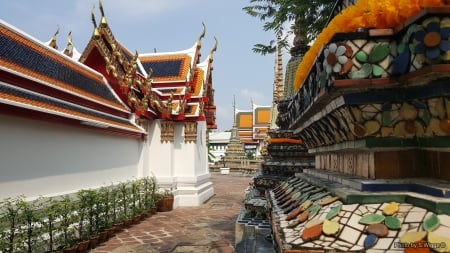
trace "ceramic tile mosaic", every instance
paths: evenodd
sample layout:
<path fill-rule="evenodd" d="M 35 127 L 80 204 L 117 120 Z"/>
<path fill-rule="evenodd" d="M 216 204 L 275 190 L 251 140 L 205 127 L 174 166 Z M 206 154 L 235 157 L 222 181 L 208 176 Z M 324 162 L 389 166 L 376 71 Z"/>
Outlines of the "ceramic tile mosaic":
<path fill-rule="evenodd" d="M 309 209 L 299 213 L 294 219 L 294 221 L 309 210 L 313 209 L 317 209 L 317 214 L 306 221 L 298 224 L 292 228 L 288 228 L 289 222 L 285 221 L 287 215 L 285 210 L 279 205 L 275 194 L 271 193 L 269 194 L 273 212 L 275 214 L 274 225 L 281 227 L 280 234 L 281 241 L 286 249 L 295 250 L 307 249 L 322 250 L 326 249 L 333 250 L 351 252 L 403 252 L 404 250 L 400 242 L 400 238 L 410 233 L 424 232 L 424 223 L 428 218 L 426 228 L 432 232 L 431 241 L 442 240 L 445 242 L 450 239 L 450 216 L 443 214 L 436 214 L 425 209 L 408 203 L 398 203 L 386 202 L 375 204 L 346 204 L 339 200 L 326 206 L 319 206 L 320 201 L 329 196 L 335 196 L 330 192 L 327 193 L 319 192 L 315 195 L 310 193 L 309 197 L 313 196 L 313 204 Z M 322 233 L 319 237 L 316 233 L 313 241 L 304 241 L 301 237 L 306 227 L 310 227 L 319 224 L 322 226 Z M 369 230 L 380 235 L 368 249 L 364 250 L 364 242 L 368 239 L 368 225 L 360 223 L 363 217 L 369 220 L 367 224 L 378 224 Z M 341 204 L 340 209 L 327 220 L 327 215 L 332 209 Z M 310 189 L 311 192 L 318 187 L 309 186 L 303 189 Z M 385 229 L 382 233 L 375 230 L 381 228 Z M 335 221 L 339 226 L 337 232 L 335 230 L 336 226 Z M 318 194 L 323 195 L 322 198 L 317 198 Z M 311 240 L 308 236 L 305 240 Z M 435 250 L 439 253 L 444 251 Z M 388 230 L 386 234 L 386 226 Z"/>

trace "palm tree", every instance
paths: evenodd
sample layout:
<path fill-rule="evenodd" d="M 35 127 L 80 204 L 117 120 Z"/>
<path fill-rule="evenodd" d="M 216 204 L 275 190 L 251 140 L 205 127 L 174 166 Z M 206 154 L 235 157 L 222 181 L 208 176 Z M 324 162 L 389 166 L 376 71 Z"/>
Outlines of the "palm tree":
<path fill-rule="evenodd" d="M 263 55 L 276 52 L 276 46 L 281 46 L 288 48 L 289 43 L 287 39 L 290 34 L 294 33 L 293 47 L 290 49 L 293 56 L 305 53 L 309 44 L 325 26 L 332 9 L 336 1 L 324 0 L 249 0 L 252 5 L 244 7 L 243 10 L 248 14 L 259 19 L 264 22 L 263 29 L 267 31 L 273 30 L 277 36 L 277 41 L 273 40 L 266 44 L 255 44 L 253 50 L 255 53 L 259 53 Z M 287 32 L 285 32 L 285 25 L 292 23 Z"/>

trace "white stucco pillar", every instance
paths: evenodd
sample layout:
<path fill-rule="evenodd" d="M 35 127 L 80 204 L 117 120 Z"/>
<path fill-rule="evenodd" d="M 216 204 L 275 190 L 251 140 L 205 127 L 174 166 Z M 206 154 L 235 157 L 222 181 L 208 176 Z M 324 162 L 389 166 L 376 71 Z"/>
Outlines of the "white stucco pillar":
<path fill-rule="evenodd" d="M 161 142 L 161 120 L 158 119 L 151 122 L 149 127 L 148 146 L 148 165 L 150 171 L 150 175 L 154 175 L 156 178 L 160 187 L 166 188 L 170 188 L 174 187 L 174 166 L 173 162 L 174 152 L 174 142 Z"/>
<path fill-rule="evenodd" d="M 197 123 L 196 137 L 195 141 L 185 141 L 184 122 L 176 123 L 175 128 L 174 155 L 173 159 L 174 169 L 174 179 L 176 183 L 176 192 L 174 204 L 176 206 L 198 206 L 213 196 L 214 191 L 208 166 L 206 135 L 206 122 L 201 121 Z"/>

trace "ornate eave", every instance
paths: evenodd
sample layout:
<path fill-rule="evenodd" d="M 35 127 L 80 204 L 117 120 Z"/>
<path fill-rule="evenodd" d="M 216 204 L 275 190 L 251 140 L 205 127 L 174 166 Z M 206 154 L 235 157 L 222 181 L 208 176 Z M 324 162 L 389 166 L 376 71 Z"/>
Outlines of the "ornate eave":
<path fill-rule="evenodd" d="M 104 75 L 113 86 L 117 94 L 120 94 L 121 99 L 131 108 L 134 113 L 140 116 L 151 118 L 158 117 L 163 111 L 167 110 L 158 95 L 152 91 L 152 73 L 150 68 L 146 73 L 139 59 L 139 55 L 136 51 L 134 55 L 119 42 L 115 38 L 106 20 L 101 2 L 100 3 L 100 9 L 102 16 L 100 23 L 98 27 L 92 10 L 92 20 L 94 27 L 94 32 L 85 50 L 80 57 L 80 61 L 87 65 L 97 69 Z"/>
<path fill-rule="evenodd" d="M 9 25 L 2 22 L 0 28 L 0 57 L 0 99 L 3 113 L 24 117 L 62 123 L 84 127 L 94 128 L 106 132 L 112 132 L 141 138 L 144 133 L 143 129 L 130 120 L 129 110 L 119 99 L 109 85 L 99 73 L 83 65 L 64 54 L 42 43 Z"/>

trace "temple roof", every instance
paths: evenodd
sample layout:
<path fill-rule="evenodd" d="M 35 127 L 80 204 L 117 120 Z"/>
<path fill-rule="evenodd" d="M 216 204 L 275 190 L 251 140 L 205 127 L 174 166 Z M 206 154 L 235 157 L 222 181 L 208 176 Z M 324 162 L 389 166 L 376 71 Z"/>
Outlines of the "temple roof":
<path fill-rule="evenodd" d="M 105 128 L 112 128 L 122 131 L 142 134 L 144 131 L 129 119 L 130 110 L 118 97 L 101 74 L 62 53 L 14 27 L 4 22 L 0 21 L 0 81 L 0 104 L 9 108 L 18 108 L 17 112 L 38 113 L 43 117 L 50 114 L 68 120 L 73 123 Z"/>
<path fill-rule="evenodd" d="M 153 69 L 153 74 L 152 78 L 154 83 L 165 82 L 181 82 L 189 80 L 191 75 L 191 66 L 195 65 L 194 61 L 196 57 L 198 46 L 197 43 L 189 49 L 183 51 L 154 53 L 144 54 L 140 54 L 139 59 L 144 69 L 148 70 L 149 69 Z"/>

